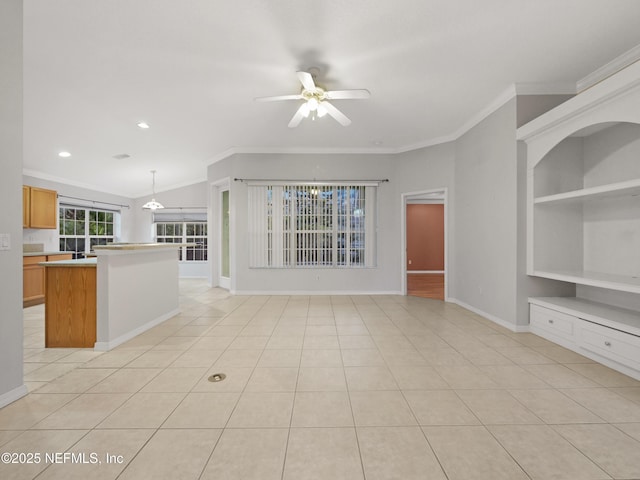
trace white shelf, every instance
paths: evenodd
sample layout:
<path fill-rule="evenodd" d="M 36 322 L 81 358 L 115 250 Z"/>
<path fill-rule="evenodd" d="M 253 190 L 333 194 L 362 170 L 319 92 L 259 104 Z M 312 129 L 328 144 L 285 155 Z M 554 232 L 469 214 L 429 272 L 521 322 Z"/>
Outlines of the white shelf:
<path fill-rule="evenodd" d="M 640 293 L 640 278 L 635 277 L 586 271 L 564 271 L 534 270 L 533 276 L 541 277 L 584 285 L 597 287 L 626 292 L 635 293 Z"/>
<path fill-rule="evenodd" d="M 640 179 L 634 179 L 628 181 L 599 186 L 551 195 L 534 198 L 534 204 L 548 204 L 560 202 L 569 202 L 593 200 L 610 197 L 618 197 L 640 195 Z"/>
<path fill-rule="evenodd" d="M 601 325 L 640 337 L 640 312 L 621 308 L 576 297 L 536 297 L 528 299 L 530 303 L 551 309 Z"/>

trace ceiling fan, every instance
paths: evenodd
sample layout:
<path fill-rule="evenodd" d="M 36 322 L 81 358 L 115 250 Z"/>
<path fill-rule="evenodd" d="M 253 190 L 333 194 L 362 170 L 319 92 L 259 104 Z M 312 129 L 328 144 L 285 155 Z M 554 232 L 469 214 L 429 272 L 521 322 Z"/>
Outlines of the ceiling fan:
<path fill-rule="evenodd" d="M 265 97 L 256 98 L 255 101 L 263 102 L 287 100 L 304 100 L 288 124 L 289 128 L 297 127 L 303 119 L 311 115 L 312 119 L 320 118 L 328 114 L 342 125 L 347 126 L 351 124 L 351 120 L 333 105 L 329 100 L 357 99 L 368 99 L 370 96 L 370 92 L 364 89 L 342 90 L 328 91 L 321 87 L 317 86 L 311 73 L 303 71 L 298 71 L 297 75 L 302 85 L 302 90 L 300 94 Z"/>

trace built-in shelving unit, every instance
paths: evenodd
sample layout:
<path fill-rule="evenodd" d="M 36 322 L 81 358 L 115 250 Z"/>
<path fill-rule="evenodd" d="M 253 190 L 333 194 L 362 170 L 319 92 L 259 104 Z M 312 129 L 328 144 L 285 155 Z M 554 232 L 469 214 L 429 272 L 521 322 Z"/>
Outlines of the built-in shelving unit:
<path fill-rule="evenodd" d="M 576 286 L 577 297 L 555 297 L 531 298 L 530 330 L 640 379 L 640 63 L 632 65 L 518 129 L 518 138 L 527 142 L 527 273 L 532 276 L 571 283 Z M 598 303 L 588 297 L 589 287 L 598 290 Z M 622 308 L 618 305 L 621 293 L 633 308 Z"/>
<path fill-rule="evenodd" d="M 633 180 L 577 190 L 558 194 L 542 196 L 534 198 L 534 204 L 549 204 L 565 202 L 583 202 L 594 201 L 605 198 L 632 196 L 640 196 L 640 179 L 633 179 Z"/>

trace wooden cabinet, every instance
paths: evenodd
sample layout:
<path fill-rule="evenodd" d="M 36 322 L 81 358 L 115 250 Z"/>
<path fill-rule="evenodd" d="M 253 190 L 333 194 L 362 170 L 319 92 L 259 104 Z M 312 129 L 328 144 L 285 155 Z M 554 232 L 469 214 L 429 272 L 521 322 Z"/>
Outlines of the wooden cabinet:
<path fill-rule="evenodd" d="M 30 186 L 23 186 L 23 228 L 57 229 L 57 191 L 45 189 Z"/>
<path fill-rule="evenodd" d="M 23 307 L 27 307 L 43 303 L 45 299 L 45 272 L 44 267 L 40 264 L 41 262 L 61 260 L 72 260 L 72 253 L 62 253 L 58 254 L 27 256 L 23 257 Z"/>
<path fill-rule="evenodd" d="M 30 210 L 30 187 L 23 185 L 22 190 L 23 212 L 23 228 L 29 228 Z"/>
<path fill-rule="evenodd" d="M 43 255 L 41 256 L 35 256 L 23 257 L 23 306 L 26 307 L 36 305 L 44 302 L 45 288 L 45 276 L 44 267 L 38 263 L 47 261 L 47 257 Z"/>
<path fill-rule="evenodd" d="M 93 348 L 96 342 L 97 297 L 96 284 L 96 265 L 91 266 L 45 266 L 47 288 L 46 293 L 45 320 L 45 348 Z"/>

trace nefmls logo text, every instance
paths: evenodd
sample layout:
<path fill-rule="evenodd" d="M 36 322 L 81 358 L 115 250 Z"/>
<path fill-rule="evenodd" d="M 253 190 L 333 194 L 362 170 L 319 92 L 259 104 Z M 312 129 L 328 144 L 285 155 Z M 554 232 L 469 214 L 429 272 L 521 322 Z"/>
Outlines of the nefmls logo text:
<path fill-rule="evenodd" d="M 45 453 L 45 463 L 50 463 L 61 464 L 65 463 L 82 464 L 96 464 L 101 463 L 97 453 L 94 452 L 89 454 L 82 452 L 75 453 L 71 452 L 59 452 L 57 453 Z"/>

